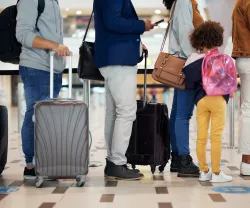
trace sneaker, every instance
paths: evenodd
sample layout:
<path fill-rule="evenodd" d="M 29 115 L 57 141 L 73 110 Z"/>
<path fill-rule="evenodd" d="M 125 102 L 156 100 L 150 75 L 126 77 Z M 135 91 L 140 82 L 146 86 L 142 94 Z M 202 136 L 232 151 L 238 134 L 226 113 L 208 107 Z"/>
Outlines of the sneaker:
<path fill-rule="evenodd" d="M 110 179 L 127 180 L 139 180 L 144 177 L 143 174 L 139 173 L 136 173 L 134 170 L 128 169 L 126 165 L 115 165 L 114 163 L 110 162 L 108 167 L 107 174 L 107 178 Z"/>
<path fill-rule="evenodd" d="M 217 175 L 213 173 L 212 176 L 212 180 L 211 178 L 210 182 L 215 183 L 221 183 L 230 182 L 232 181 L 232 177 L 225 174 L 221 171 L 219 175 Z"/>
<path fill-rule="evenodd" d="M 109 168 L 110 161 L 106 158 L 106 165 L 104 169 L 104 177 L 107 177 L 108 168 Z M 140 173 L 140 170 L 136 169 L 134 169 L 132 170 L 136 173 Z M 123 165 L 127 168 L 128 168 L 127 165 Z"/>
<path fill-rule="evenodd" d="M 210 172 L 206 173 L 202 171 L 200 172 L 199 181 L 210 181 L 212 178 L 212 172 L 208 171 Z"/>
<path fill-rule="evenodd" d="M 249 164 L 242 162 L 241 165 L 240 172 L 241 170 L 241 175 L 246 176 L 250 176 L 250 164 Z"/>
<path fill-rule="evenodd" d="M 24 173 L 24 179 L 29 180 L 35 180 L 36 178 L 35 168 L 31 169 L 29 169 L 26 167 L 25 166 Z"/>
<path fill-rule="evenodd" d="M 170 171 L 173 172 L 178 172 L 179 168 L 179 158 L 178 153 L 176 153 L 172 152 L 171 155 L 171 162 Z"/>
<path fill-rule="evenodd" d="M 179 156 L 179 168 L 178 175 L 176 176 L 181 177 L 199 177 L 200 175 L 200 171 L 198 167 L 193 163 L 193 160 L 191 156 L 189 155 L 185 156 Z"/>

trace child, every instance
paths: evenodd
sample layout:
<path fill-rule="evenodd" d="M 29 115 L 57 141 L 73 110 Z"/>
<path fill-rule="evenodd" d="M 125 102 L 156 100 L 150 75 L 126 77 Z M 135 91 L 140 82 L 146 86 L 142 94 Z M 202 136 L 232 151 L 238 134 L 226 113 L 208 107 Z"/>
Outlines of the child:
<path fill-rule="evenodd" d="M 199 181 L 224 182 L 228 182 L 232 181 L 232 177 L 226 175 L 221 171 L 220 166 L 222 143 L 222 134 L 225 126 L 226 112 L 226 105 L 229 99 L 229 95 L 217 96 L 207 96 L 206 92 L 203 88 L 202 81 L 202 67 L 204 56 L 212 50 L 217 50 L 223 43 L 223 34 L 224 30 L 219 23 L 209 21 L 204 23 L 194 30 L 190 37 L 191 45 L 198 53 L 193 53 L 187 61 L 186 65 L 183 71 L 186 77 L 185 81 L 187 90 L 190 89 L 195 89 L 196 91 L 195 103 L 197 106 L 197 121 L 198 125 L 197 142 L 197 154 L 200 170 L 200 174 Z M 212 170 L 211 172 L 206 161 L 206 146 L 208 138 L 208 133 L 210 121 L 211 119 L 211 130 L 210 134 L 211 142 L 211 150 Z"/>

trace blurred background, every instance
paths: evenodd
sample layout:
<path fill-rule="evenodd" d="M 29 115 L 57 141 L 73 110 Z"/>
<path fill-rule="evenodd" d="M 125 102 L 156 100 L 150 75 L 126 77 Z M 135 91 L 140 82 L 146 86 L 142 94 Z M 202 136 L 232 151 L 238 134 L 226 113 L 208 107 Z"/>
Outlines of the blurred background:
<path fill-rule="evenodd" d="M 73 53 L 73 67 L 76 68 L 78 64 L 79 53 L 78 51 L 82 41 L 92 10 L 93 0 L 59 0 L 59 2 L 64 21 L 64 42 L 70 49 Z M 153 69 L 156 59 L 158 55 L 165 31 L 167 27 L 167 22 L 169 18 L 169 11 L 167 11 L 162 3 L 162 0 L 132 0 L 140 19 L 148 19 L 154 22 L 164 18 L 165 22 L 161 24 L 156 28 L 150 32 L 143 35 L 142 40 L 149 50 L 148 67 L 149 69 Z M 225 40 L 221 50 L 228 54 L 231 54 L 232 48 L 231 32 L 232 30 L 231 21 L 232 11 L 236 0 L 197 0 L 200 11 L 205 20 L 213 20 L 221 22 L 225 29 Z M 0 104 L 4 104 L 8 106 L 12 109 L 11 112 L 15 117 L 17 122 L 14 124 L 19 130 L 22 122 L 25 110 L 25 103 L 24 99 L 23 86 L 19 76 L 6 76 L 0 75 Z M 91 82 L 91 110 L 100 112 L 98 114 L 94 114 L 96 117 L 96 122 L 92 121 L 92 128 L 103 125 L 103 121 L 98 120 L 100 114 L 103 114 L 104 110 L 103 109 L 105 104 L 104 93 L 105 91 L 102 82 Z M 173 90 L 157 83 L 148 74 L 148 84 L 155 84 L 147 89 L 147 97 L 148 101 L 157 102 L 162 102 L 167 103 L 170 109 L 173 95 Z M 75 73 L 73 83 L 75 86 L 73 93 L 74 97 L 80 100 L 83 98 L 82 81 L 78 79 L 77 75 Z M 0 12 L 5 8 L 16 3 L 16 0 L 0 0 Z M 18 70 L 18 66 L 0 62 L 0 70 Z M 62 97 L 67 95 L 67 83 L 68 85 L 67 75 L 63 75 L 63 83 L 64 87 L 61 92 L 60 96 Z M 93 20 L 87 37 L 88 41 L 94 41 L 95 37 L 94 26 Z M 137 95 L 138 99 L 142 99 L 143 91 L 140 85 Z M 143 75 L 138 75 L 138 84 L 144 84 L 143 83 Z M 139 68 L 144 68 L 144 63 L 143 62 L 139 64 Z M 165 47 L 165 52 L 168 47 L 168 41 Z M 236 100 L 239 101 L 239 92 Z M 235 107 L 239 107 L 238 103 Z"/>

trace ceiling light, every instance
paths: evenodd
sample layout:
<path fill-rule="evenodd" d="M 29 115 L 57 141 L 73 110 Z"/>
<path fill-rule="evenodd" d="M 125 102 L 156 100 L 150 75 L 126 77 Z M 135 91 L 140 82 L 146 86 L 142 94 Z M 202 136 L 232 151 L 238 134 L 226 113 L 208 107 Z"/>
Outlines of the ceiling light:
<path fill-rule="evenodd" d="M 82 11 L 76 11 L 76 12 L 77 15 L 81 15 L 82 13 Z"/>
<path fill-rule="evenodd" d="M 155 14 L 161 14 L 161 10 L 157 9 L 159 10 L 155 10 Z"/>
<path fill-rule="evenodd" d="M 71 9 L 67 8 L 66 7 L 65 11 L 69 11 Z"/>

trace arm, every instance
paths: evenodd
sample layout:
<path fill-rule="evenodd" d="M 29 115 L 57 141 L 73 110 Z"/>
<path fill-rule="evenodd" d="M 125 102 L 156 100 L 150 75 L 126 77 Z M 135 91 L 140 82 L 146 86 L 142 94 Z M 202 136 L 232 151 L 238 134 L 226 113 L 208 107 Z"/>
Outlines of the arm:
<path fill-rule="evenodd" d="M 248 20 L 248 28 L 250 31 L 250 2 L 247 6 L 246 10 L 244 11 L 246 11 L 246 15 Z"/>
<path fill-rule="evenodd" d="M 102 4 L 104 5 L 103 12 L 103 20 L 106 28 L 111 31 L 116 33 L 131 34 L 143 34 L 145 31 L 145 25 L 144 21 L 140 20 L 133 20 L 122 17 L 123 1 L 124 0 L 107 0 Z"/>
<path fill-rule="evenodd" d="M 183 52 L 187 58 L 192 54 L 193 50 L 193 49 L 191 46 L 189 37 L 190 33 L 194 30 L 193 19 L 193 14 L 192 5 L 190 1 L 185 1 L 176 1 L 181 3 L 179 5 L 180 9 L 179 13 L 176 17 L 178 23 L 177 28 L 178 33 L 177 36 L 181 48 Z"/>
<path fill-rule="evenodd" d="M 33 1 L 35 0 L 21 0 L 18 5 L 17 23 L 16 30 L 16 37 L 18 41 L 19 42 L 25 47 L 30 48 L 34 48 L 51 50 L 55 51 L 59 55 L 63 56 L 68 54 L 68 48 L 57 43 L 40 37 L 35 33 L 36 29 L 36 21 L 38 13 L 37 6 L 37 4 Z"/>

